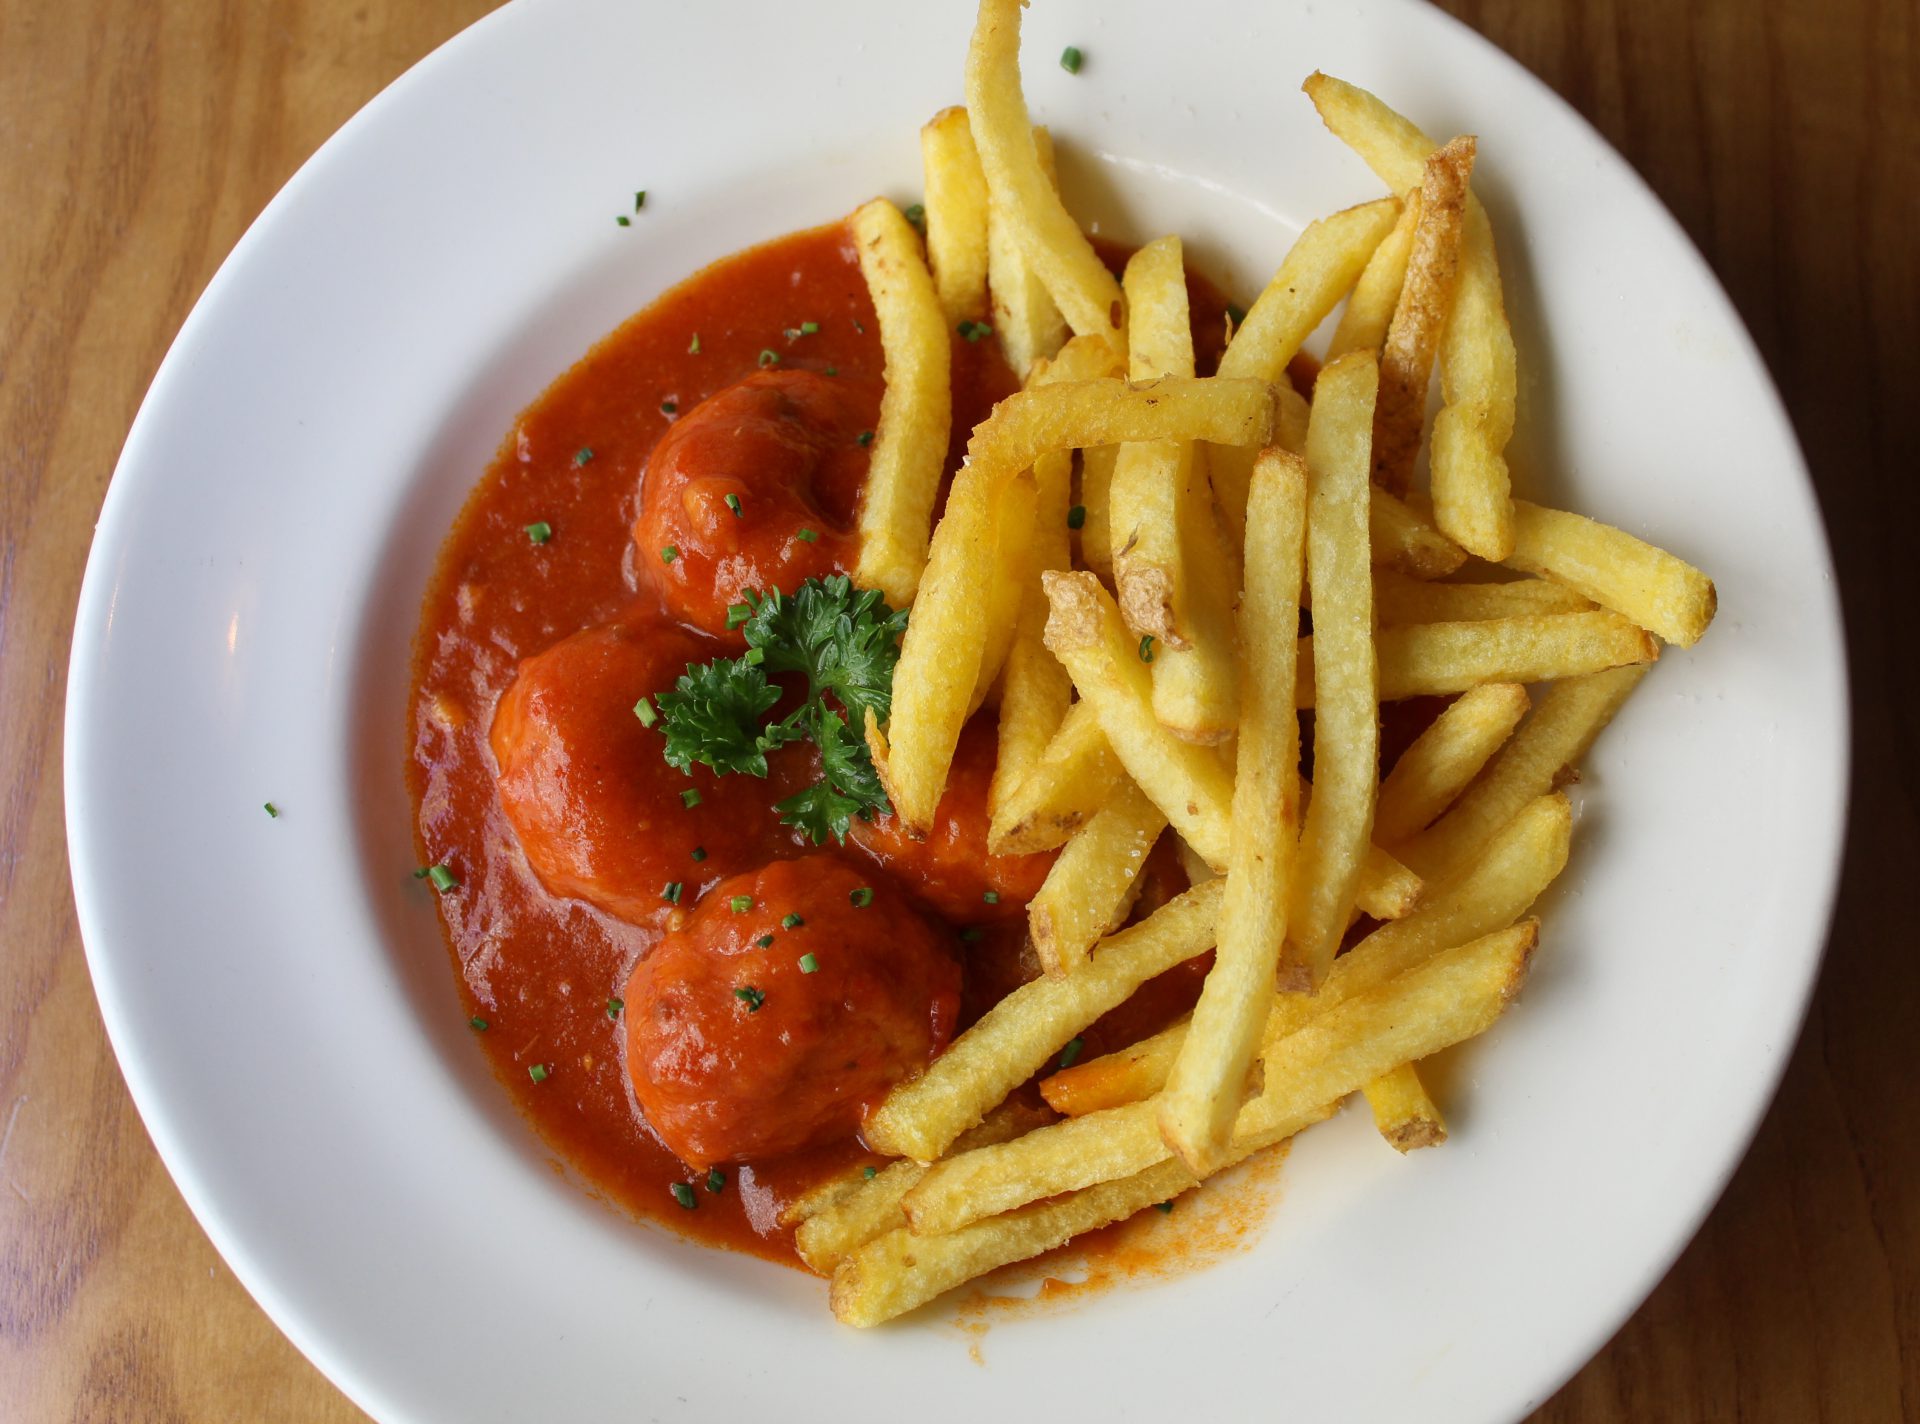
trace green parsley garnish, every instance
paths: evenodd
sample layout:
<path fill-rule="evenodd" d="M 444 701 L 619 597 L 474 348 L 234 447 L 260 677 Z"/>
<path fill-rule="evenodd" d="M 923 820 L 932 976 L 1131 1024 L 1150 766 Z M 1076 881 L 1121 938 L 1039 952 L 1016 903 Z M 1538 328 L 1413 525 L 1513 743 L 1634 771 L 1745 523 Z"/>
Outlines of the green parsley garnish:
<path fill-rule="evenodd" d="M 723 1191 L 726 1181 L 724 1174 L 718 1167 L 710 1168 L 706 1181 L 706 1186 L 708 1191 L 713 1194 L 719 1194 Z"/>
<path fill-rule="evenodd" d="M 764 949 L 772 947 L 775 941 L 775 937 L 770 933 L 759 938 L 756 942 L 756 946 Z"/>
<path fill-rule="evenodd" d="M 550 1070 L 546 1065 L 537 1063 L 530 1066 L 528 1070 L 529 1077 L 536 1084 L 543 1082 L 550 1076 Z"/>
<path fill-rule="evenodd" d="M 744 602 L 730 605 L 726 611 L 726 626 L 729 631 L 736 630 L 744 625 L 752 614 L 753 610 L 750 604 Z"/>
<path fill-rule="evenodd" d="M 545 520 L 526 525 L 524 531 L 533 544 L 540 545 L 549 541 L 552 536 L 552 526 Z"/>
<path fill-rule="evenodd" d="M 797 913 L 789 913 L 781 919 L 781 927 L 789 930 L 800 927 L 805 923 L 803 917 Z"/>
<path fill-rule="evenodd" d="M 863 447 L 867 447 L 872 444 L 875 437 L 873 430 L 867 430 L 861 432 L 857 437 L 857 443 Z"/>
<path fill-rule="evenodd" d="M 903 215 L 909 223 L 918 228 L 925 228 L 925 208 L 923 204 L 915 203 L 905 209 Z"/>
<path fill-rule="evenodd" d="M 486 1032 L 490 1026 L 488 1020 L 477 1015 L 469 1018 L 469 1026 L 476 1032 Z"/>
<path fill-rule="evenodd" d="M 811 974 L 817 972 L 819 967 L 817 959 L 814 953 L 810 952 L 801 956 L 798 962 L 798 966 L 803 974 Z"/>
<path fill-rule="evenodd" d="M 692 334 L 688 350 L 689 354 L 700 354 L 701 348 L 700 335 L 696 332 Z"/>
<path fill-rule="evenodd" d="M 958 334 L 969 343 L 977 342 L 981 337 L 992 334 L 993 329 L 990 324 L 968 320 L 962 320 L 956 329 Z"/>
<path fill-rule="evenodd" d="M 737 895 L 730 898 L 729 904 L 732 911 L 737 914 L 743 913 L 752 908 L 754 902 L 751 895 Z"/>
<path fill-rule="evenodd" d="M 678 557 L 680 552 L 675 544 L 661 547 L 660 556 L 664 564 L 671 565 Z"/>
<path fill-rule="evenodd" d="M 693 809 L 701 804 L 702 799 L 699 791 L 694 788 L 689 788 L 682 791 L 679 795 L 685 809 Z"/>
<path fill-rule="evenodd" d="M 594 459 L 594 451 L 589 447 L 583 447 L 574 454 L 573 463 L 576 467 L 583 467 Z"/>
<path fill-rule="evenodd" d="M 1174 1204 L 1171 1200 L 1160 1202 L 1155 1204 L 1155 1209 L 1166 1215 L 1170 1215 L 1174 1208 Z"/>
<path fill-rule="evenodd" d="M 667 902 L 677 905 L 681 903 L 684 892 L 684 882 L 668 882 L 663 888 L 662 896 Z"/>
<path fill-rule="evenodd" d="M 762 368 L 766 368 L 778 363 L 781 359 L 779 353 L 769 348 L 763 348 L 757 357 L 758 365 Z"/>
<path fill-rule="evenodd" d="M 655 701 L 664 718 L 666 761 L 684 771 L 698 761 L 721 774 L 768 775 L 767 753 L 793 742 L 812 741 L 821 756 L 822 781 L 776 804 L 784 823 L 805 831 L 817 845 L 830 835 L 842 843 L 855 815 L 865 819 L 891 810 L 859 729 L 869 709 L 882 722 L 890 715 L 893 670 L 907 614 L 890 609 L 878 591 L 856 589 L 845 575 L 807 579 L 793 595 L 746 593 L 750 612 L 740 625 L 750 650 L 743 657 L 690 665 L 672 690 L 658 694 Z M 763 723 L 782 693 L 770 677 L 783 673 L 805 673 L 806 700 L 785 718 Z"/>
<path fill-rule="evenodd" d="M 659 407 L 662 413 L 669 416 L 677 414 L 677 401 L 670 399 L 661 402 Z"/>
<path fill-rule="evenodd" d="M 631 219 L 625 215 L 617 215 L 615 220 L 617 225 L 623 227 L 631 227 Z"/>
<path fill-rule="evenodd" d="M 270 818 L 278 818 L 280 813 L 275 804 L 270 801 L 264 803 L 263 809 Z"/>
<path fill-rule="evenodd" d="M 743 517 L 742 503 L 738 494 L 730 491 L 724 498 L 724 502 L 736 517 Z"/>
<path fill-rule="evenodd" d="M 633 712 L 642 725 L 649 728 L 653 727 L 658 719 L 658 715 L 648 698 L 643 696 L 634 704 Z"/>
<path fill-rule="evenodd" d="M 689 1210 L 697 1209 L 697 1198 L 693 1188 L 688 1183 L 676 1182 L 670 1185 L 671 1193 L 678 1204 L 683 1208 Z"/>
<path fill-rule="evenodd" d="M 617 1019 L 624 1008 L 624 1001 L 618 997 L 609 997 L 606 1003 L 606 1012 L 609 1019 Z"/>
<path fill-rule="evenodd" d="M 873 888 L 864 886 L 856 889 L 850 893 L 850 903 L 857 908 L 865 908 L 872 904 L 874 897 Z"/>
<path fill-rule="evenodd" d="M 708 853 L 704 847 L 696 846 L 691 853 L 691 857 L 696 863 L 706 861 Z"/>
<path fill-rule="evenodd" d="M 444 893 L 460 888 L 461 883 L 445 863 L 440 863 L 427 868 L 427 877 L 437 891 Z"/>
<path fill-rule="evenodd" d="M 1067 515 L 1067 524 L 1070 529 L 1078 530 L 1083 528 L 1086 520 L 1087 512 L 1085 505 L 1075 505 L 1070 508 Z"/>
<path fill-rule="evenodd" d="M 1063 1047 L 1059 1059 L 1059 1068 L 1064 1069 L 1071 1067 L 1080 1056 L 1084 1047 L 1084 1039 L 1077 1035 Z"/>
<path fill-rule="evenodd" d="M 1000 897 L 997 891 L 991 890 L 984 891 L 982 897 L 984 903 L 991 905 L 998 904 Z"/>
<path fill-rule="evenodd" d="M 818 334 L 820 328 L 819 323 L 814 321 L 803 321 L 799 328 L 799 334 L 804 335 Z"/>
<path fill-rule="evenodd" d="M 810 528 L 800 528 L 793 537 L 803 542 L 813 543 L 817 541 L 819 537 L 818 532 Z"/>
<path fill-rule="evenodd" d="M 1069 45 L 1063 49 L 1059 61 L 1061 68 L 1070 74 L 1077 74 L 1081 70 L 1084 60 L 1083 52 L 1077 47 Z"/>
<path fill-rule="evenodd" d="M 640 190 L 635 192 L 635 199 L 634 208 L 636 213 L 642 210 L 644 207 L 647 195 L 646 190 Z"/>
<path fill-rule="evenodd" d="M 765 1002 L 765 995 L 762 991 L 752 986 L 743 986 L 733 990 L 733 995 L 748 1005 L 748 1012 L 757 1012 Z"/>
<path fill-rule="evenodd" d="M 1152 663 L 1154 659 L 1154 651 L 1153 647 L 1155 640 L 1154 635 L 1146 635 L 1141 638 L 1138 651 L 1140 660 L 1145 663 Z"/>
<path fill-rule="evenodd" d="M 862 1174 L 864 1179 L 870 1180 L 876 1176 L 878 1169 L 872 1165 L 865 1165 L 862 1170 Z"/>

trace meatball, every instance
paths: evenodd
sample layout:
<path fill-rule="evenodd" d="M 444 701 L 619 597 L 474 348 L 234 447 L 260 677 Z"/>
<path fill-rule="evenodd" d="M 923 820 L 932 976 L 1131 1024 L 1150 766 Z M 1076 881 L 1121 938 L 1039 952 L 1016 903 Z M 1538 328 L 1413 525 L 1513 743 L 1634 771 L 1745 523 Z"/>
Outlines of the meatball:
<path fill-rule="evenodd" d="M 997 726 L 990 717 L 975 717 L 963 729 L 931 830 L 924 841 L 909 838 L 892 815 L 855 823 L 850 834 L 856 843 L 925 902 L 948 918 L 967 924 L 1018 916 L 1042 884 L 1058 852 L 998 857 L 987 852 L 988 796 L 997 750 Z"/>
<path fill-rule="evenodd" d="M 710 655 L 690 633 L 670 625 L 616 624 L 581 631 L 523 663 L 497 707 L 490 731 L 501 804 L 537 877 L 554 894 L 578 897 L 622 919 L 638 922 L 674 910 L 665 887 L 682 882 L 681 902 L 690 903 L 703 884 L 754 866 L 788 841 L 765 799 L 764 783 L 740 776 L 720 778 L 698 764 L 688 776 L 665 763 L 661 733 L 642 724 L 634 710 L 637 700 L 670 687 L 688 663 Z"/>
<path fill-rule="evenodd" d="M 899 888 L 831 853 L 817 853 L 726 880 L 706 895 L 681 929 L 671 932 L 637 964 L 624 991 L 628 1073 L 646 1118 L 669 1149 L 691 1166 L 774 1157 L 853 1135 L 867 1110 L 895 1084 L 921 1070 L 948 1042 L 959 1010 L 961 973 L 942 932 L 915 911 Z"/>
<path fill-rule="evenodd" d="M 858 557 L 856 510 L 869 459 L 863 437 L 877 422 L 880 388 L 875 382 L 792 371 L 757 374 L 708 398 L 677 422 L 652 452 L 642 483 L 640 513 L 634 532 L 641 568 L 671 615 L 719 637 L 738 639 L 727 625 L 727 610 L 749 590 L 793 592 L 805 579 L 852 571 Z"/>

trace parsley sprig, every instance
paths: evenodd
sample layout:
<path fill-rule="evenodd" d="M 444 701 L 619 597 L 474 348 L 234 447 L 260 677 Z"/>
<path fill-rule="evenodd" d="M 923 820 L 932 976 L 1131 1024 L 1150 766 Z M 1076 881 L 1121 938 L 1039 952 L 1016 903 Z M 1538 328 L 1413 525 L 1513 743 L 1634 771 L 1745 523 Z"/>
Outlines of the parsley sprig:
<path fill-rule="evenodd" d="M 776 805 L 783 822 L 804 831 L 817 845 L 830 835 L 843 843 L 854 817 L 868 818 L 892 810 L 859 730 L 869 709 L 883 722 L 890 714 L 892 674 L 908 614 L 891 610 L 877 590 L 855 589 L 847 576 L 807 579 L 793 595 L 745 593 L 749 613 L 740 628 L 750 649 L 746 656 L 690 665 L 673 689 L 655 697 L 666 742 L 664 759 L 684 772 L 698 762 L 721 774 L 768 775 L 767 753 L 792 742 L 811 741 L 820 753 L 823 780 Z M 762 723 L 782 694 L 769 675 L 802 673 L 808 682 L 805 700 L 784 718 Z"/>

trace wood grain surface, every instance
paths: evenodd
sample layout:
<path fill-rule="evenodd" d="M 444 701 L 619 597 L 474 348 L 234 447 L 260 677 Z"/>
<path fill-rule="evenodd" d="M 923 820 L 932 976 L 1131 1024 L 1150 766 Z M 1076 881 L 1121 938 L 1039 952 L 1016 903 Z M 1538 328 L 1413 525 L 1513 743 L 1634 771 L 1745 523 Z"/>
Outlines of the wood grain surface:
<path fill-rule="evenodd" d="M 1907 421 L 1919 399 L 1920 13 L 1913 0 L 1449 0 L 1448 6 L 1564 94 L 1638 167 L 1709 257 L 1758 340 L 1791 406 L 1833 535 L 1849 621 L 1857 736 L 1851 847 L 1830 956 L 1813 1012 L 1777 1102 L 1726 1196 L 1672 1273 L 1607 1348 L 1538 1413 L 1542 1421 L 1872 1421 L 1920 1418 L 1920 1082 L 1911 1052 L 1920 1018 L 1920 942 L 1909 907 L 1920 853 L 1915 616 L 1920 613 L 1920 471 Z M 491 6 L 483 0 L 0 0 L 0 1417 L 9 1421 L 346 1421 L 363 1417 L 281 1338 L 208 1245 L 151 1150 L 105 1041 L 80 950 L 64 858 L 59 736 L 70 626 L 94 518 L 137 402 L 187 310 L 254 215 L 312 150 L 384 84 Z"/>

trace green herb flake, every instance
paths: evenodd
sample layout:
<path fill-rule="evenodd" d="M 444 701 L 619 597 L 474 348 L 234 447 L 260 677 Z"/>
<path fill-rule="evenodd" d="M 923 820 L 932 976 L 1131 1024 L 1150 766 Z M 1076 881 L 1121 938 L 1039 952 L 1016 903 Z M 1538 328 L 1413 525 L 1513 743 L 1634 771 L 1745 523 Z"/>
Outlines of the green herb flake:
<path fill-rule="evenodd" d="M 798 962 L 798 966 L 803 974 L 812 974 L 818 971 L 819 965 L 815 953 L 810 952 L 801 956 Z"/>
<path fill-rule="evenodd" d="M 919 229 L 925 229 L 925 208 L 923 204 L 915 203 L 905 209 L 903 215 L 910 224 Z"/>
<path fill-rule="evenodd" d="M 771 948 L 775 942 L 775 936 L 771 934 L 767 934 L 756 940 L 756 945 L 761 948 L 766 949 Z"/>
<path fill-rule="evenodd" d="M 1061 68 L 1070 74 L 1079 74 L 1084 62 L 1084 54 L 1078 47 L 1070 45 L 1063 49 L 1059 61 Z"/>
<path fill-rule="evenodd" d="M 617 225 L 624 228 L 631 226 L 631 220 L 628 216 L 624 215 L 617 215 L 615 219 Z"/>
<path fill-rule="evenodd" d="M 729 605 L 726 612 L 726 626 L 729 631 L 737 630 L 745 624 L 752 615 L 753 609 L 750 604 L 743 602 Z"/>
<path fill-rule="evenodd" d="M 733 990 L 733 995 L 747 1005 L 749 1012 L 757 1012 L 763 1005 L 765 1001 L 765 993 L 754 986 L 742 986 Z"/>
<path fill-rule="evenodd" d="M 674 544 L 661 547 L 660 556 L 664 564 L 671 565 L 679 556 L 680 551 Z"/>
<path fill-rule="evenodd" d="M 863 447 L 870 447 L 875 437 L 875 433 L 871 430 L 867 430 L 861 432 L 857 437 L 857 443 Z"/>
<path fill-rule="evenodd" d="M 1152 663 L 1154 659 L 1154 645 L 1155 639 L 1153 635 L 1144 635 L 1140 642 L 1138 652 L 1140 660 L 1144 663 Z"/>
<path fill-rule="evenodd" d="M 689 354 L 700 354 L 701 350 L 701 340 L 698 332 L 692 334 L 688 348 Z"/>
<path fill-rule="evenodd" d="M 763 348 L 759 353 L 757 360 L 759 366 L 764 369 L 772 366 L 781 360 L 779 353 L 769 348 Z"/>
<path fill-rule="evenodd" d="M 668 883 L 663 887 L 662 894 L 663 899 L 672 904 L 677 905 L 681 903 L 684 892 L 684 883 L 676 881 Z"/>
<path fill-rule="evenodd" d="M 532 1082 L 537 1084 L 545 1081 L 550 1075 L 550 1070 L 546 1064 L 535 1063 L 529 1067 L 528 1074 Z"/>
<path fill-rule="evenodd" d="M 793 535 L 797 540 L 811 544 L 817 542 L 819 536 L 818 532 L 810 528 L 801 528 Z"/>
<path fill-rule="evenodd" d="M 551 539 L 553 530 L 549 522 L 539 521 L 525 526 L 524 531 L 532 544 L 543 545 Z"/>
<path fill-rule="evenodd" d="M 828 365 L 824 370 L 824 374 L 829 377 L 835 377 L 839 374 L 837 367 L 833 365 Z"/>
<path fill-rule="evenodd" d="M 702 801 L 701 793 L 695 788 L 689 788 L 682 791 L 679 795 L 685 809 L 692 809 L 700 805 Z"/>
<path fill-rule="evenodd" d="M 577 451 L 573 457 L 573 463 L 575 467 L 583 467 L 594 459 L 594 450 L 589 447 L 583 447 Z"/>
<path fill-rule="evenodd" d="M 865 1165 L 862 1170 L 863 1179 L 870 1180 L 877 1176 L 878 1168 L 872 1165 Z"/>
<path fill-rule="evenodd" d="M 706 1179 L 706 1187 L 709 1193 L 717 1195 L 723 1192 L 726 1182 L 725 1174 L 718 1168 L 714 1167 L 709 1170 Z"/>
<path fill-rule="evenodd" d="M 606 1002 L 606 1014 L 609 1019 L 617 1019 L 624 1009 L 624 1001 L 618 997 L 609 997 Z"/>
<path fill-rule="evenodd" d="M 820 330 L 820 326 L 818 322 L 814 321 L 803 321 L 799 328 L 799 334 L 804 335 L 808 335 L 817 334 Z"/>
<path fill-rule="evenodd" d="M 645 205 L 647 194 L 646 190 L 639 190 L 635 192 L 634 209 L 636 213 L 642 210 Z"/>
<path fill-rule="evenodd" d="M 1067 525 L 1070 529 L 1077 530 L 1084 528 L 1087 512 L 1085 505 L 1075 505 L 1070 508 L 1067 515 Z"/>
<path fill-rule="evenodd" d="M 985 336 L 992 334 L 993 330 L 990 324 L 969 320 L 963 320 L 956 328 L 958 334 L 969 343 L 975 343 Z"/>
<path fill-rule="evenodd" d="M 790 912 L 781 919 L 781 927 L 789 930 L 801 927 L 805 922 L 802 916 L 797 913 Z"/>
<path fill-rule="evenodd" d="M 696 863 L 703 862 L 708 858 L 708 853 L 703 846 L 696 846 L 691 853 L 691 857 Z"/>
<path fill-rule="evenodd" d="M 1059 1056 L 1058 1067 L 1063 1070 L 1072 1066 L 1079 1058 L 1084 1048 L 1084 1038 L 1075 1035 L 1063 1048 Z"/>
<path fill-rule="evenodd" d="M 649 699 L 643 696 L 634 704 L 633 713 L 643 726 L 650 728 L 654 726 L 658 719 L 658 714 Z"/>
<path fill-rule="evenodd" d="M 982 898 L 985 904 L 994 905 L 999 903 L 1000 897 L 998 892 L 993 890 L 988 890 L 983 893 Z"/>
<path fill-rule="evenodd" d="M 678 408 L 677 401 L 670 399 L 661 402 L 659 407 L 662 413 L 668 416 L 673 416 L 677 414 Z"/>
<path fill-rule="evenodd" d="M 469 1026 L 473 1031 L 483 1033 L 489 1030 L 490 1025 L 488 1020 L 483 1017 L 476 1015 L 469 1018 Z"/>
<path fill-rule="evenodd" d="M 675 1182 L 670 1185 L 671 1194 L 680 1207 L 689 1211 L 697 1209 L 698 1202 L 696 1194 L 692 1186 L 682 1182 Z"/>
<path fill-rule="evenodd" d="M 445 863 L 439 863 L 428 868 L 427 877 L 437 891 L 444 893 L 461 888 L 461 883 Z"/>
<path fill-rule="evenodd" d="M 872 904 L 874 897 L 873 888 L 864 886 L 851 891 L 849 898 L 851 905 L 856 908 L 865 908 Z"/>
<path fill-rule="evenodd" d="M 263 809 L 270 818 L 278 819 L 280 812 L 273 802 L 269 801 L 264 803 Z"/>
<path fill-rule="evenodd" d="M 1165 1215 L 1171 1215 L 1174 1208 L 1174 1203 L 1170 1200 L 1155 1203 L 1155 1209 Z"/>
<path fill-rule="evenodd" d="M 752 908 L 754 901 L 751 895 L 737 895 L 730 898 L 729 904 L 732 911 L 737 914 L 744 913 Z"/>
<path fill-rule="evenodd" d="M 1246 309 L 1235 304 L 1228 304 L 1226 308 L 1226 317 L 1236 330 L 1244 324 L 1247 314 Z"/>
<path fill-rule="evenodd" d="M 733 492 L 728 492 L 723 501 L 736 517 L 743 517 L 743 507 L 739 495 Z"/>
<path fill-rule="evenodd" d="M 966 927 L 959 932 L 959 938 L 963 943 L 972 944 L 979 942 L 983 937 L 984 931 L 977 927 Z"/>

